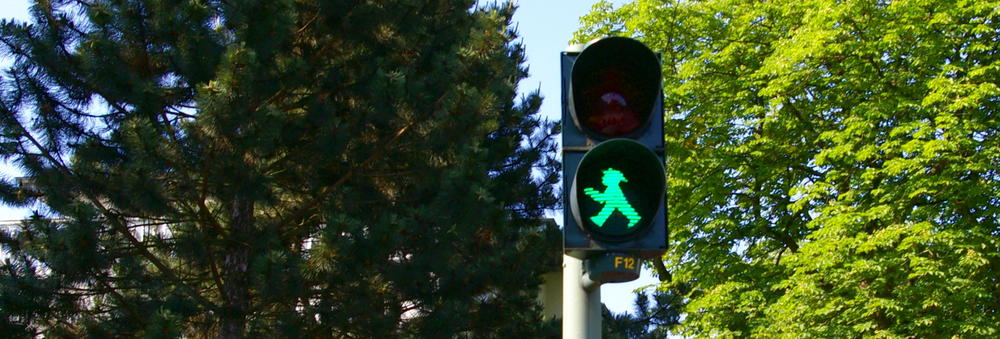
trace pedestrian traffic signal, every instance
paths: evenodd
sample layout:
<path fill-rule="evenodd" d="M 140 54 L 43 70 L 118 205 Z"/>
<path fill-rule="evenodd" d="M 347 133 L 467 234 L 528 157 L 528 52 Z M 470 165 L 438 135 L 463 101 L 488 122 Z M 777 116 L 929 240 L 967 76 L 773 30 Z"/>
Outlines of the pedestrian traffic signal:
<path fill-rule="evenodd" d="M 658 256 L 667 248 L 665 196 L 666 176 L 662 154 L 664 141 L 662 104 L 661 71 L 658 56 L 642 43 L 629 38 L 614 37 L 596 40 L 579 49 L 565 51 L 562 56 L 563 118 L 564 206 L 568 207 L 564 214 L 564 249 L 567 254 L 585 259 L 595 253 L 611 251 L 630 253 L 644 257 Z"/>

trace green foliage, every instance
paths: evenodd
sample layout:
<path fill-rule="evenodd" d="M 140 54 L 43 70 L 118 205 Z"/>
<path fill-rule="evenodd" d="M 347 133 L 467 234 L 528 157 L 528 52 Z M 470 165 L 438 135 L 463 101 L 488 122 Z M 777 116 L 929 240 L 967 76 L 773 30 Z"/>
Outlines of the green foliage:
<path fill-rule="evenodd" d="M 662 53 L 667 114 L 668 168 L 671 249 L 664 258 L 675 279 L 662 288 L 691 284 L 679 333 L 699 337 L 948 337 L 994 337 L 1000 334 L 1000 119 L 1000 21 L 997 1 L 914 0 L 910 1 L 747 1 L 737 0 L 669 1 L 639 0 L 616 9 L 602 2 L 584 19 L 575 39 L 582 42 L 605 34 L 635 36 Z"/>
<path fill-rule="evenodd" d="M 13 232 L 0 234 L 5 260 L 0 266 L 0 333 L 16 337 L 321 337 L 536 336 L 545 329 L 534 296 L 556 229 L 539 224 L 544 210 L 555 205 L 554 125 L 538 120 L 539 94 L 516 98 L 516 85 L 526 74 L 523 49 L 510 25 L 514 5 L 477 6 L 473 1 L 228 1 L 100 0 L 96 1 L 37 1 L 31 9 L 33 23 L 0 22 L 0 51 L 14 60 L 0 81 L 0 155 L 26 172 L 30 185 L 16 185 L 13 178 L 2 178 L 0 196 L 6 204 L 35 207 L 38 214 Z"/>

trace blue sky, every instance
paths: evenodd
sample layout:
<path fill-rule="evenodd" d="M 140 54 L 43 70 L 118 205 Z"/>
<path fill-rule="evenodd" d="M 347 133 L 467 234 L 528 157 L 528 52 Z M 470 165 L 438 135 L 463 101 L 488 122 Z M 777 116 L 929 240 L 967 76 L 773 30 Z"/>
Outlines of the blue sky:
<path fill-rule="evenodd" d="M 519 90 L 525 93 L 538 89 L 545 98 L 541 110 L 542 115 L 551 121 L 559 120 L 561 114 L 560 101 L 559 54 L 565 48 L 579 24 L 578 18 L 588 12 L 597 0 L 517 0 L 519 8 L 515 15 L 515 23 L 526 50 L 530 76 L 521 82 Z M 633 297 L 630 295 L 633 290 L 644 286 L 655 285 L 657 281 L 648 270 L 644 270 L 640 279 L 629 283 L 611 284 L 602 286 L 602 301 L 614 312 L 623 312 L 631 310 Z M 20 20 L 27 20 L 28 0 L 1 0 L 0 5 L 0 18 L 14 18 Z M 0 206 L 0 220 L 18 218 L 24 215 L 24 211 L 12 210 L 4 206 Z M 14 175 L 7 166 L 0 166 L 0 175 L 7 176 Z M 561 213 L 555 217 L 561 225 Z M 6 66 L 6 62 L 0 61 L 0 66 Z M 620 0 L 613 3 L 625 2 Z"/>

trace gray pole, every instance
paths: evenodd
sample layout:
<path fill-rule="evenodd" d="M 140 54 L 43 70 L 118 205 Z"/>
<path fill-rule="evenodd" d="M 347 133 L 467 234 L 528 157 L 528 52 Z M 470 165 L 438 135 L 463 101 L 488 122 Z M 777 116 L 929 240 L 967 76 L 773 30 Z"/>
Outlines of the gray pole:
<path fill-rule="evenodd" d="M 600 283 L 592 281 L 584 274 L 583 265 L 583 260 L 563 254 L 563 282 L 562 339 L 600 339 L 602 326 L 601 310 Z"/>

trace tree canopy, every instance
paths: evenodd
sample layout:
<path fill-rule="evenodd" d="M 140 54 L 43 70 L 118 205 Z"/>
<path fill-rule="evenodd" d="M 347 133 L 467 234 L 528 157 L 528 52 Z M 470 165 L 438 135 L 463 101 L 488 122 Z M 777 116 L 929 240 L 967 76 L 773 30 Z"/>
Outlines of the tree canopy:
<path fill-rule="evenodd" d="M 0 155 L 25 172 L 26 180 L 2 177 L 0 195 L 6 204 L 35 207 L 37 213 L 14 232 L 0 233 L 0 244 L 7 257 L 0 266 L 0 333 L 17 337 L 319 337 L 538 336 L 543 327 L 535 296 L 552 228 L 540 223 L 543 211 L 557 203 L 551 188 L 557 179 L 552 126 L 536 115 L 542 98 L 536 93 L 518 98 L 515 86 L 526 74 L 523 49 L 510 25 L 513 4 L 482 6 L 471 0 L 312 1 L 308 0 L 226 1 L 196 0 L 59 0 L 34 2 L 31 22 L 0 22 L 0 52 L 14 60 L 0 81 Z"/>
<path fill-rule="evenodd" d="M 664 260 L 674 279 L 660 289 L 686 284 L 684 314 L 676 332 L 695 337 L 738 336 L 789 337 L 991 337 L 1000 335 L 1000 135 L 1000 3 L 993 1 L 916 0 L 908 1 L 849 1 L 639 0 L 617 8 L 606 2 L 598 3 L 574 38 L 580 42 L 607 35 L 635 36 L 661 53 L 665 95 L 671 247 Z"/>

